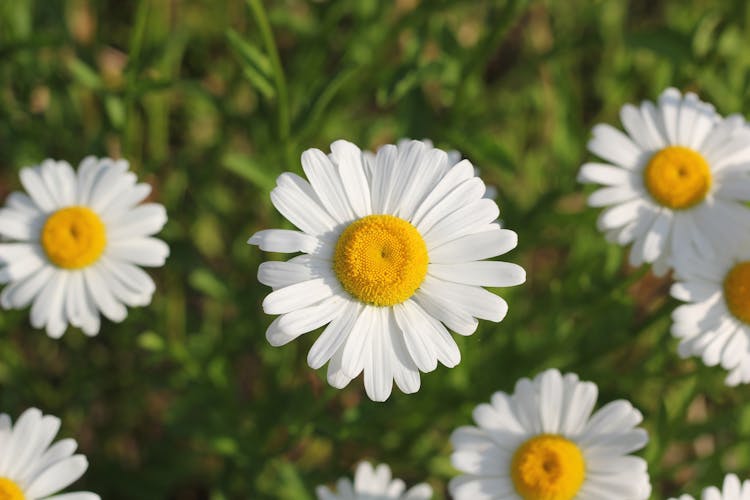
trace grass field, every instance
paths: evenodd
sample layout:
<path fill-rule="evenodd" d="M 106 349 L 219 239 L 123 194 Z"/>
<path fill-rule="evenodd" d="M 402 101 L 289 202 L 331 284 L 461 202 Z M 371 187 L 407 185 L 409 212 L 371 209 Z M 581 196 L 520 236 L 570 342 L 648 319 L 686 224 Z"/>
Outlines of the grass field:
<path fill-rule="evenodd" d="M 171 218 L 161 234 L 173 251 L 165 267 L 151 272 L 159 286 L 151 307 L 132 310 L 123 324 L 105 323 L 94 340 L 71 328 L 59 342 L 30 327 L 27 310 L 0 313 L 0 409 L 15 416 L 31 405 L 63 418 L 63 436 L 76 438 L 92 465 L 77 487 L 96 492 L 106 499 L 312 499 L 315 486 L 350 474 L 361 459 L 388 463 L 409 485 L 427 479 L 439 498 L 447 498 L 446 482 L 453 476 L 448 438 L 453 428 L 471 423 L 471 409 L 497 390 L 511 391 L 516 380 L 553 366 L 598 383 L 601 403 L 625 397 L 643 412 L 651 440 L 642 455 L 649 461 L 655 500 L 699 491 L 734 470 L 745 478 L 750 470 L 750 394 L 747 387 L 725 388 L 723 370 L 678 357 L 668 318 L 677 302 L 667 297 L 670 281 L 627 266 L 627 250 L 605 242 L 594 226 L 598 211 L 585 207 L 587 189 L 575 182 L 579 166 L 592 157 L 585 148 L 593 124 L 617 122 L 621 104 L 655 98 L 667 85 L 695 91 L 724 114 L 747 112 L 750 75 L 750 6 L 741 1 L 509 1 L 414 0 L 380 1 L 226 0 L 17 0 L 0 2 L 0 200 L 21 186 L 16 172 L 49 156 L 76 164 L 88 154 L 127 158 L 140 178 L 154 185 L 153 199 L 165 205 Z M 497 187 L 503 225 L 519 233 L 519 247 L 504 258 L 527 269 L 527 284 L 498 292 L 511 304 L 507 318 L 499 324 L 484 322 L 473 336 L 457 338 L 463 358 L 459 366 L 422 375 L 422 390 L 411 396 L 396 391 L 385 404 L 366 398 L 360 377 L 342 392 L 326 385 L 325 370 L 311 371 L 305 360 L 315 333 L 278 349 L 267 344 L 263 333 L 271 320 L 259 306 L 268 289 L 256 281 L 257 264 L 269 257 L 245 242 L 258 229 L 287 226 L 267 196 L 281 171 L 301 172 L 300 152 L 344 137 L 369 150 L 403 137 L 431 138 L 439 148 L 459 150 L 477 166 L 486 182 Z"/>

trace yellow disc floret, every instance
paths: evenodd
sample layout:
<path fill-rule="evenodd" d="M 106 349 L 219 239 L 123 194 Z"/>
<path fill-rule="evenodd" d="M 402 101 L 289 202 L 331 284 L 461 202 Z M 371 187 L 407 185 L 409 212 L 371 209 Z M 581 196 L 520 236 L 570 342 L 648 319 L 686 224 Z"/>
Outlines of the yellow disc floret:
<path fill-rule="evenodd" d="M 724 298 L 728 308 L 735 317 L 744 322 L 750 324 L 750 261 L 744 261 L 735 265 L 727 274 L 724 281 Z"/>
<path fill-rule="evenodd" d="M 351 223 L 343 232 L 337 241 L 333 262 L 335 272 L 344 289 L 362 302 L 378 306 L 390 306 L 403 302 L 412 296 L 421 284 L 427 274 L 428 256 L 426 245 L 418 230 L 407 221 L 391 215 L 370 215 Z"/>
<path fill-rule="evenodd" d="M 99 216 L 90 209 L 82 206 L 71 206 L 59 210 L 51 214 L 47 219 L 42 229 L 40 238 L 41 244 L 50 261 L 61 268 L 70 269 L 78 269 L 86 267 L 98 260 L 106 246 L 106 228 Z"/>
<path fill-rule="evenodd" d="M 585 477 L 585 463 L 583 455 L 579 447 L 574 442 L 557 435 L 544 434 L 533 437 L 520 446 L 513 456 L 511 467 L 511 476 L 517 492 L 525 500 L 572 500 L 581 488 Z"/>
<path fill-rule="evenodd" d="M 13 481 L 9 479 L 0 477 L 0 500 L 25 500 L 24 494 L 20 487 Z"/>
<path fill-rule="evenodd" d="M 644 170 L 644 182 L 648 191 L 655 200 L 662 205 L 674 209 L 685 209 L 702 202 L 711 187 L 712 179 L 710 167 L 702 155 L 692 149 L 680 146 L 669 146 L 655 153 L 649 161 Z"/>

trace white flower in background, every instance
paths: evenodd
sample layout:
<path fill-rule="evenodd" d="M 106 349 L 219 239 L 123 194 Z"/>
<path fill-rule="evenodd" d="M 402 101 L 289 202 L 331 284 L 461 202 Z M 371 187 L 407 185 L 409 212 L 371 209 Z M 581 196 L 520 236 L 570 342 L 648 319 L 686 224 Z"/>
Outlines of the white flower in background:
<path fill-rule="evenodd" d="M 725 477 L 722 491 L 715 487 L 711 487 L 704 489 L 701 495 L 701 500 L 750 500 L 750 481 L 746 480 L 742 484 L 735 474 L 730 474 Z M 677 499 L 673 498 L 669 500 L 694 500 L 694 497 L 687 495 L 682 495 Z"/>
<path fill-rule="evenodd" d="M 13 427 L 9 415 L 0 414 L 0 500 L 100 500 L 99 495 L 87 492 L 79 492 L 54 495 L 59 491 L 65 488 L 80 478 L 89 466 L 84 455 L 74 455 L 77 445 L 73 439 L 64 439 L 51 444 L 60 428 L 60 419 L 50 415 L 43 416 L 40 410 L 33 408 L 24 412 Z"/>
<path fill-rule="evenodd" d="M 428 500 L 432 498 L 433 494 L 431 487 L 425 483 L 419 484 L 404 492 L 406 488 L 404 482 L 399 479 L 392 479 L 391 469 L 385 464 L 381 464 L 374 468 L 370 463 L 362 462 L 358 465 L 355 475 L 354 484 L 347 478 L 341 478 L 337 483 L 337 492 L 333 493 L 327 486 L 319 486 L 316 491 L 318 500 Z"/>
<path fill-rule="evenodd" d="M 639 108 L 627 103 L 621 110 L 620 116 L 627 135 L 608 125 L 600 124 L 595 127 L 588 149 L 609 163 L 586 163 L 580 170 L 578 181 L 601 184 L 605 186 L 591 194 L 587 202 L 594 207 L 608 207 L 600 214 L 597 225 L 609 241 L 624 245 L 631 243 L 630 262 L 634 267 L 646 262 L 653 263 L 654 274 L 663 275 L 674 265 L 673 260 L 680 253 L 696 253 L 710 259 L 717 248 L 735 240 L 737 234 L 750 232 L 750 209 L 743 204 L 750 199 L 750 130 L 741 116 L 735 114 L 724 119 L 716 113 L 712 105 L 702 102 L 692 93 L 682 95 L 673 87 L 662 92 L 657 106 L 645 100 Z"/>
<path fill-rule="evenodd" d="M 504 499 L 514 500 L 644 500 L 649 497 L 651 489 L 645 460 L 628 454 L 642 448 L 649 441 L 645 430 L 636 427 L 642 420 L 641 414 L 626 400 L 613 401 L 591 415 L 597 399 L 597 386 L 590 382 L 581 382 L 575 374 L 562 375 L 556 370 L 547 370 L 531 380 L 523 378 L 517 382 L 514 395 L 498 392 L 493 395 L 490 403 L 477 406 L 472 414 L 477 426 L 460 427 L 453 432 L 451 440 L 455 450 L 451 457 L 454 467 L 466 474 L 452 479 L 449 486 L 453 497 L 458 500 Z"/>
<path fill-rule="evenodd" d="M 720 365 L 729 372 L 725 382 L 731 386 L 750 382 L 750 244 L 744 243 L 720 252 L 712 259 L 700 259 L 695 256 L 686 256 L 677 260 L 677 282 L 671 287 L 671 296 L 689 303 L 676 308 L 672 314 L 673 324 L 671 330 L 674 336 L 681 339 L 678 349 L 679 354 L 684 358 L 692 355 L 701 356 L 706 366 Z"/>
<path fill-rule="evenodd" d="M 313 148 L 302 154 L 302 166 L 310 182 L 292 173 L 281 174 L 270 197 L 276 208 L 301 231 L 275 229 L 257 232 L 249 241 L 264 250 L 283 253 L 304 252 L 286 262 L 264 262 L 259 268 L 258 279 L 275 290 L 262 301 L 265 313 L 281 315 L 267 328 L 267 338 L 273 346 L 286 344 L 299 336 L 328 324 L 309 352 L 308 364 L 316 369 L 329 362 L 328 381 L 339 389 L 363 372 L 368 397 L 381 402 L 389 397 L 394 379 L 400 390 L 411 394 L 420 388 L 419 371 L 432 372 L 439 362 L 451 368 L 460 361 L 460 352 L 446 327 L 464 336 L 474 333 L 481 318 L 499 323 L 508 311 L 506 301 L 481 287 L 515 286 L 525 281 L 525 271 L 516 264 L 485 260 L 507 252 L 517 245 L 516 233 L 497 226 L 499 210 L 495 201 L 484 199 L 485 185 L 474 173 L 472 164 L 465 160 L 451 167 L 444 152 L 416 140 L 401 148 L 389 144 L 380 148 L 370 169 L 364 167 L 361 149 L 346 141 L 336 141 L 331 146 L 331 156 Z"/>
<path fill-rule="evenodd" d="M 88 335 L 96 335 L 100 328 L 100 312 L 114 322 L 122 321 L 127 315 L 126 306 L 143 306 L 149 304 L 155 288 L 154 282 L 139 266 L 162 266 L 170 250 L 165 243 L 150 236 L 160 231 L 167 219 L 164 206 L 152 203 L 139 204 L 152 191 L 148 184 L 136 184 L 136 175 L 130 172 L 126 161 L 86 157 L 76 173 L 66 161 L 45 160 L 42 165 L 21 169 L 20 179 L 28 195 L 18 192 L 11 193 L 4 208 L 0 209 L 0 236 L 13 243 L 0 243 L 0 283 L 9 283 L 0 294 L 0 303 L 4 309 L 21 309 L 31 304 L 31 324 L 36 328 L 46 327 L 49 337 L 57 338 L 63 335 L 69 324 L 80 328 Z"/>

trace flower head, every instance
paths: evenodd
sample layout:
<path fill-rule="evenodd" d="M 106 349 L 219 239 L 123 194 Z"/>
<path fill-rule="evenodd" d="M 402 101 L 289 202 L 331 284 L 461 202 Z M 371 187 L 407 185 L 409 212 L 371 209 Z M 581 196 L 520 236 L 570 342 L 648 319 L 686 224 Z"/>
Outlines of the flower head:
<path fill-rule="evenodd" d="M 25 411 L 13 426 L 8 415 L 0 413 L 0 500 L 42 500 L 46 499 L 89 500 L 100 500 L 99 495 L 87 492 L 68 493 L 63 495 L 54 495 L 80 478 L 89 466 L 84 455 L 74 455 L 77 445 L 73 439 L 65 439 L 51 444 L 60 427 L 60 419 L 49 415 L 43 416 L 40 410 L 33 408 Z"/>
<path fill-rule="evenodd" d="M 399 479 L 392 479 L 391 469 L 385 464 L 381 464 L 374 468 L 369 462 L 361 462 L 357 468 L 353 484 L 348 478 L 341 478 L 337 484 L 337 493 L 332 492 L 327 486 L 319 486 L 316 491 L 319 500 L 429 500 L 433 495 L 431 487 L 425 483 L 421 483 L 411 488 L 405 492 L 405 483 Z"/>
<path fill-rule="evenodd" d="M 112 321 L 121 322 L 127 315 L 126 306 L 141 306 L 149 304 L 155 288 L 154 282 L 139 266 L 162 266 L 169 252 L 167 244 L 150 236 L 161 230 L 167 219 L 163 205 L 151 203 L 139 204 L 151 191 L 149 184 L 136 184 L 136 176 L 129 172 L 127 161 L 86 157 L 75 172 L 67 162 L 46 160 L 41 165 L 22 169 L 20 179 L 28 194 L 16 192 L 10 194 L 5 207 L 0 210 L 0 237 L 11 243 L 0 243 L 0 283 L 8 283 L 0 295 L 0 303 L 4 309 L 24 308 L 31 304 L 31 323 L 36 329 L 45 327 L 48 335 L 55 338 L 62 336 L 69 324 L 80 328 L 88 335 L 96 335 L 100 328 L 100 312 Z"/>
<path fill-rule="evenodd" d="M 696 253 L 710 259 L 720 246 L 735 239 L 737 234 L 750 231 L 750 210 L 744 204 L 750 197 L 750 130 L 741 116 L 733 115 L 722 119 L 711 105 L 701 101 L 692 93 L 682 94 L 672 87 L 662 92 L 657 105 L 645 100 L 639 108 L 627 103 L 621 110 L 620 116 L 627 135 L 604 123 L 595 127 L 588 149 L 608 163 L 586 163 L 580 170 L 579 181 L 604 185 L 589 197 L 589 206 L 608 207 L 601 213 L 597 224 L 608 240 L 623 245 L 631 243 L 630 261 L 635 267 L 645 262 L 653 263 L 654 274 L 663 275 L 674 265 L 674 260 L 679 254 Z"/>
<path fill-rule="evenodd" d="M 713 486 L 704 489 L 701 495 L 701 500 L 745 500 L 750 498 L 750 479 L 741 483 L 738 477 L 734 474 L 730 474 L 725 477 L 722 491 Z M 669 500 L 694 500 L 694 497 L 685 494 L 676 499 L 673 498 Z"/>
<path fill-rule="evenodd" d="M 518 285 L 525 280 L 525 271 L 515 264 L 486 260 L 516 247 L 517 235 L 495 223 L 500 211 L 494 201 L 482 198 L 486 188 L 466 160 L 450 166 L 446 153 L 414 140 L 399 148 L 390 144 L 381 148 L 372 162 L 364 162 L 361 149 L 346 141 L 332 143 L 330 156 L 314 148 L 302 154 L 302 164 L 309 181 L 290 173 L 281 174 L 270 197 L 278 210 L 301 231 L 264 229 L 248 240 L 266 251 L 304 253 L 285 262 L 267 262 L 260 265 L 258 279 L 275 290 L 262 302 L 265 313 L 279 315 L 267 329 L 267 338 L 272 345 L 282 345 L 309 331 L 328 325 L 312 347 L 307 360 L 310 366 L 317 369 L 329 361 L 328 381 L 339 389 L 363 372 L 367 395 L 379 401 L 389 398 L 394 380 L 401 390 L 410 394 L 420 389 L 419 371 L 432 372 L 439 362 L 452 368 L 461 360 L 458 347 L 446 328 L 466 336 L 475 332 L 479 319 L 501 322 L 508 309 L 505 300 L 481 287 Z"/>
<path fill-rule="evenodd" d="M 645 460 L 628 454 L 643 447 L 648 439 L 645 430 L 636 427 L 642 420 L 641 414 L 627 401 L 617 399 L 592 414 L 597 397 L 597 386 L 590 382 L 581 382 L 575 374 L 562 375 L 556 370 L 547 370 L 531 380 L 524 378 L 517 382 L 514 395 L 498 392 L 493 395 L 490 403 L 477 406 L 473 414 L 477 427 L 467 426 L 456 429 L 450 438 L 455 450 L 452 456 L 453 466 L 465 474 L 450 481 L 450 491 L 456 499 L 476 500 L 500 498 L 531 500 L 591 500 L 605 498 L 646 500 L 651 490 Z"/>
<path fill-rule="evenodd" d="M 671 330 L 673 335 L 681 340 L 678 349 L 679 354 L 684 357 L 694 355 L 702 357 L 704 363 L 709 366 L 720 365 L 729 372 L 725 382 L 731 386 L 750 382 L 750 244 L 744 243 L 721 251 L 712 259 L 701 259 L 694 256 L 686 256 L 677 260 L 677 280 L 671 289 L 671 296 L 688 303 L 676 308 L 672 315 L 673 322 Z"/>

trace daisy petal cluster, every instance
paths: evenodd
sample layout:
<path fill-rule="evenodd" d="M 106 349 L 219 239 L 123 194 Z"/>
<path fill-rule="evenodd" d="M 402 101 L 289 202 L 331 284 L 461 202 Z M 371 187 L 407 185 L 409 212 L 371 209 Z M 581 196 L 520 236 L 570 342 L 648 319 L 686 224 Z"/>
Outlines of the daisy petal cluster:
<path fill-rule="evenodd" d="M 22 169 L 19 176 L 27 193 L 14 192 L 9 195 L 5 207 L 0 210 L 0 237 L 9 242 L 0 243 L 0 284 L 7 284 L 0 294 L 0 305 L 6 309 L 21 309 L 31 305 L 31 324 L 36 328 L 44 328 L 50 337 L 57 338 L 63 335 L 69 324 L 81 328 L 86 335 L 96 335 L 100 328 L 100 313 L 112 321 L 120 323 L 127 315 L 127 307 L 148 305 L 155 290 L 154 282 L 139 266 L 162 266 L 169 253 L 168 245 L 152 236 L 161 230 L 167 219 L 164 206 L 153 203 L 140 203 L 150 194 L 151 186 L 138 182 L 125 161 L 86 157 L 76 172 L 67 162 L 47 160 L 40 165 Z"/>
<path fill-rule="evenodd" d="M 701 356 L 704 363 L 709 366 L 720 365 L 729 372 L 725 382 L 731 386 L 750 382 L 750 245 L 744 244 L 731 251 L 719 252 L 714 259 L 698 259 L 693 256 L 687 256 L 680 260 L 677 282 L 671 288 L 671 296 L 688 303 L 676 308 L 673 313 L 672 335 L 680 339 L 678 353 L 684 357 L 694 355 Z"/>
<path fill-rule="evenodd" d="M 469 336 L 477 329 L 479 319 L 500 322 L 508 310 L 506 301 L 482 287 L 510 287 L 525 282 L 525 271 L 516 264 L 487 260 L 513 249 L 517 243 L 516 233 L 498 226 L 498 204 L 484 197 L 485 186 L 467 159 L 450 166 L 445 152 L 415 140 L 401 147 L 387 145 L 380 148 L 372 161 L 365 161 L 361 149 L 347 141 L 333 142 L 330 156 L 314 148 L 302 154 L 302 165 L 308 180 L 291 173 L 282 174 L 270 196 L 274 205 L 298 230 L 271 229 L 256 233 L 248 241 L 266 251 L 301 254 L 287 261 L 261 263 L 258 280 L 274 289 L 262 302 L 265 313 L 279 315 L 270 325 L 265 336 L 274 347 L 285 344 L 308 332 L 326 326 L 308 354 L 308 364 L 316 369 L 328 363 L 328 383 L 340 389 L 363 372 L 366 391 L 371 400 L 384 401 L 391 394 L 393 382 L 405 393 L 414 393 L 420 388 L 420 372 L 431 372 L 440 363 L 452 368 L 460 361 L 460 351 L 447 329 Z"/>
<path fill-rule="evenodd" d="M 750 481 L 748 480 L 741 483 L 738 477 L 734 474 L 730 474 L 725 477 L 723 484 L 723 488 L 721 491 L 714 486 L 704 489 L 701 495 L 701 500 L 750 500 Z M 682 495 L 678 498 L 669 500 L 696 500 L 691 495 Z"/>
<path fill-rule="evenodd" d="M 381 464 L 376 467 L 367 462 L 361 462 L 357 467 L 353 484 L 348 478 L 341 478 L 337 483 L 337 492 L 332 492 L 327 486 L 319 486 L 316 491 L 318 500 L 428 500 L 432 498 L 433 494 L 432 488 L 427 483 L 421 483 L 406 491 L 405 483 L 399 479 L 393 479 L 389 465 Z"/>
<path fill-rule="evenodd" d="M 590 382 L 581 382 L 576 374 L 561 375 L 558 370 L 547 370 L 531 380 L 523 378 L 518 381 L 512 395 L 501 392 L 494 393 L 489 404 L 482 404 L 475 408 L 473 416 L 477 426 L 460 427 L 453 432 L 451 441 L 455 450 L 452 456 L 453 466 L 465 474 L 450 481 L 450 491 L 457 500 L 507 499 L 511 500 L 646 500 L 651 490 L 646 461 L 629 454 L 644 447 L 648 440 L 645 430 L 636 427 L 642 420 L 641 414 L 628 401 L 620 400 L 609 403 L 592 414 L 597 398 L 597 386 Z"/>
<path fill-rule="evenodd" d="M 693 93 L 683 94 L 670 87 L 661 94 L 656 104 L 646 100 L 638 107 L 628 104 L 621 109 L 620 117 L 626 134 L 607 124 L 596 125 L 588 147 L 590 151 L 603 159 L 606 163 L 586 163 L 580 170 L 578 181 L 603 185 L 588 198 L 589 206 L 606 207 L 598 218 L 597 227 L 605 233 L 608 240 L 623 245 L 631 244 L 630 263 L 634 266 L 652 262 L 654 274 L 663 275 L 674 266 L 674 257 L 686 253 L 697 253 L 709 259 L 727 241 L 732 241 L 736 234 L 750 231 L 750 209 L 743 204 L 750 199 L 750 131 L 741 115 L 721 117 L 710 104 L 703 102 Z"/>
<path fill-rule="evenodd" d="M 77 445 L 73 439 L 65 439 L 51 444 L 60 427 L 60 420 L 54 416 L 44 415 L 37 409 L 32 408 L 24 412 L 13 426 L 8 415 L 0 413 L 0 498 L 7 500 L 100 500 L 99 495 L 88 492 L 78 492 L 55 495 L 60 491 L 79 479 L 89 466 L 84 455 L 74 455 Z"/>

